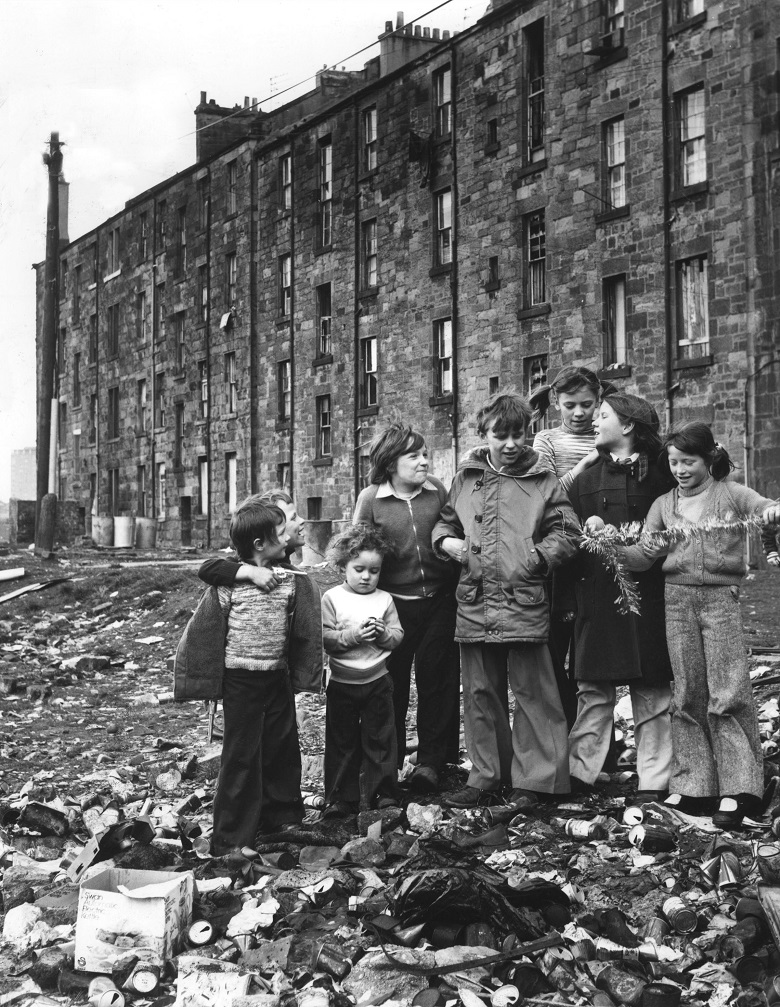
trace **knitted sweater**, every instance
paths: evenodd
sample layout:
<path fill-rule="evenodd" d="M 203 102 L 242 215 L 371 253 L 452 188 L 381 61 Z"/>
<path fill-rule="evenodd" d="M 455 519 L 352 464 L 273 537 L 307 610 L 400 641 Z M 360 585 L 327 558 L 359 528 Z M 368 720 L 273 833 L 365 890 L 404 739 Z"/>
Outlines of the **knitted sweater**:
<path fill-rule="evenodd" d="M 225 645 L 225 669 L 233 669 L 266 671 L 287 669 L 287 659 L 290 615 L 294 606 L 296 586 L 294 575 L 290 575 L 277 588 L 269 593 L 262 592 L 253 584 L 237 584 L 233 588 L 221 587 L 217 588 L 221 607 L 227 618 L 227 633 Z"/>
<path fill-rule="evenodd" d="M 690 541 L 672 544 L 662 566 L 667 583 L 682 585 L 710 585 L 723 586 L 739 584 L 746 572 L 745 551 L 745 536 L 738 531 L 717 530 L 706 534 L 693 536 Z M 701 522 L 709 520 L 727 521 L 751 515 L 759 515 L 775 502 L 740 484 L 727 481 L 714 481 L 706 492 Z M 645 523 L 645 530 L 651 532 L 691 524 L 678 510 L 679 491 L 676 487 L 653 502 Z M 634 546 L 625 550 L 625 557 L 628 568 L 635 570 L 647 569 L 653 561 L 644 556 L 641 546 Z"/>
<path fill-rule="evenodd" d="M 366 595 L 358 594 L 340 585 L 325 592 L 322 599 L 323 637 L 325 648 L 329 655 L 331 679 L 338 682 L 366 684 L 374 681 L 387 673 L 386 660 L 392 650 L 399 645 L 404 636 L 392 596 L 380 589 Z M 382 620 L 385 625 L 385 632 L 373 642 L 358 641 L 357 632 L 370 616 Z"/>
<path fill-rule="evenodd" d="M 394 545 L 398 555 L 384 559 L 379 581 L 379 588 L 401 598 L 428 598 L 453 585 L 457 570 L 453 563 L 436 555 L 431 545 L 431 534 L 447 497 L 447 491 L 439 480 L 429 476 L 419 493 L 409 500 L 396 497 L 389 483 L 367 486 L 360 494 L 356 503 L 353 522 L 368 524 L 380 530 Z"/>
<path fill-rule="evenodd" d="M 541 430 L 535 435 L 533 446 L 543 467 L 555 473 L 558 477 L 564 489 L 568 491 L 573 481 L 570 470 L 588 454 L 592 451 L 595 445 L 595 433 L 593 428 L 579 433 L 571 431 L 563 426 L 553 429 Z"/>

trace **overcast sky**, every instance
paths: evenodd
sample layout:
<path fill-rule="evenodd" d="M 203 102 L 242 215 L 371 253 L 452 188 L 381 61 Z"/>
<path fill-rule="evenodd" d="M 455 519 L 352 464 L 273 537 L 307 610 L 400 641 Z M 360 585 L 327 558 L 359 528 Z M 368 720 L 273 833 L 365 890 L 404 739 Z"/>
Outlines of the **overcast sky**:
<path fill-rule="evenodd" d="M 9 497 L 11 450 L 35 445 L 35 285 L 31 265 L 45 257 L 47 174 L 40 158 L 54 129 L 64 143 L 64 174 L 70 185 L 69 238 L 74 239 L 122 208 L 126 200 L 192 164 L 195 159 L 194 114 L 202 89 L 223 106 L 243 103 L 244 96 L 264 99 L 311 76 L 325 64 L 357 69 L 379 52 L 377 45 L 349 61 L 348 56 L 373 42 L 401 8 L 408 23 L 440 5 L 437 0 L 267 0 L 1 0 L 0 5 L 0 361 L 3 371 L 0 399 L 0 501 Z M 449 0 L 419 23 L 453 31 L 474 23 L 485 11 L 488 0 Z M 314 86 L 308 79 L 302 88 L 262 106 L 268 108 Z"/>

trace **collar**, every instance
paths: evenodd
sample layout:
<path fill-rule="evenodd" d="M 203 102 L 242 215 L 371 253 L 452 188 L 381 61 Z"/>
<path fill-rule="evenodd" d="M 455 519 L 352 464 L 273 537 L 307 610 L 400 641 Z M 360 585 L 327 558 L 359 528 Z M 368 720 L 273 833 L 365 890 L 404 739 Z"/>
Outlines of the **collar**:
<path fill-rule="evenodd" d="M 639 457 L 639 452 L 634 452 L 629 456 L 621 457 L 617 455 L 610 451 L 611 458 L 618 463 L 622 463 L 626 464 L 635 462 Z"/>
<path fill-rule="evenodd" d="M 437 491 L 435 486 L 428 478 L 411 496 L 398 496 L 390 481 L 386 481 L 380 485 L 377 491 L 377 498 L 385 498 L 394 496 L 398 499 L 406 500 L 413 499 L 424 490 L 430 490 Z"/>

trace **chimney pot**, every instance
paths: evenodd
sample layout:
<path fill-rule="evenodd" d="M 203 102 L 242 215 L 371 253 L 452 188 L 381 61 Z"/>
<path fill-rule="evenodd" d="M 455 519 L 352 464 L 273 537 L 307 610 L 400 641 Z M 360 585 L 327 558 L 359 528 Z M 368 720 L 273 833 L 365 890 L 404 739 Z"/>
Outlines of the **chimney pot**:
<path fill-rule="evenodd" d="M 426 38 L 430 38 L 431 36 L 431 29 L 428 27 L 424 27 L 423 30 L 423 37 Z"/>
<path fill-rule="evenodd" d="M 438 28 L 434 28 L 433 31 L 433 39 L 437 41 L 440 39 L 440 31 Z"/>
<path fill-rule="evenodd" d="M 414 35 L 417 37 L 421 37 L 422 33 L 421 25 L 417 24 L 414 27 Z"/>
<path fill-rule="evenodd" d="M 388 33 L 393 31 L 393 21 L 389 20 L 385 22 L 385 32 Z"/>
<path fill-rule="evenodd" d="M 200 94 L 200 104 L 206 104 L 207 98 L 207 92 L 205 91 L 201 91 Z"/>
<path fill-rule="evenodd" d="M 448 30 L 444 30 L 442 34 L 442 39 L 446 41 L 450 39 L 450 31 Z"/>
<path fill-rule="evenodd" d="M 398 11 L 396 17 L 396 28 L 400 29 L 404 27 L 404 11 Z"/>

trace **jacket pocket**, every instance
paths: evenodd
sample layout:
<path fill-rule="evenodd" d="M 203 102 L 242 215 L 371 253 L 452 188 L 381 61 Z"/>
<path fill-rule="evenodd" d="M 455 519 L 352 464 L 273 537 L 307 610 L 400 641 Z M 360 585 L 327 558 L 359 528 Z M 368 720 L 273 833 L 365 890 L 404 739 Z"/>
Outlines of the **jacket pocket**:
<path fill-rule="evenodd" d="M 515 586 L 513 592 L 515 600 L 521 605 L 530 607 L 533 606 L 546 605 L 547 603 L 545 588 L 543 583 L 537 584 L 527 584 Z"/>
<path fill-rule="evenodd" d="M 457 604 L 470 604 L 475 602 L 481 590 L 481 581 L 473 578 L 467 575 L 462 575 L 461 579 L 456 589 L 455 596 Z"/>

